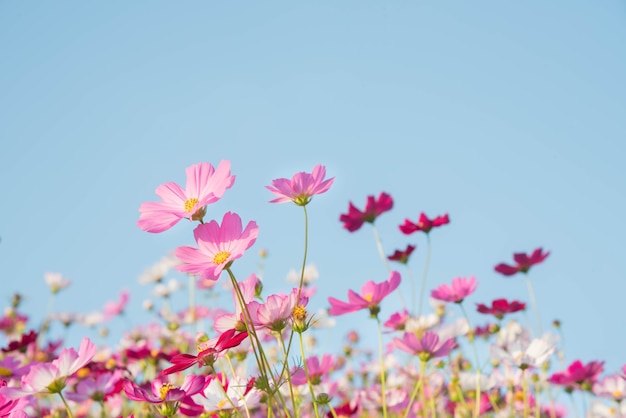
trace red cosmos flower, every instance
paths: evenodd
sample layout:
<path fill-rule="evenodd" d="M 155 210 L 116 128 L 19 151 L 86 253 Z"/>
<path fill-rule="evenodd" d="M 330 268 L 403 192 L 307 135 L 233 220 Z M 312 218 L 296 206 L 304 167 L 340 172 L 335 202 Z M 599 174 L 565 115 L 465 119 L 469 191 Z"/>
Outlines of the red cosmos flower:
<path fill-rule="evenodd" d="M 576 360 L 568 366 L 567 370 L 563 372 L 556 372 L 547 380 L 551 383 L 557 384 L 565 387 L 566 392 L 571 393 L 574 389 L 587 390 L 591 390 L 594 384 L 603 370 L 604 362 L 594 361 L 584 364 L 579 360 Z"/>
<path fill-rule="evenodd" d="M 160 375 L 167 375 L 187 369 L 197 363 L 199 367 L 206 366 L 212 367 L 219 354 L 228 349 L 239 345 L 248 335 L 247 331 L 236 334 L 236 329 L 230 329 L 221 334 L 214 345 L 209 345 L 202 348 L 199 353 L 195 356 L 188 354 L 175 354 L 170 360 L 174 365 L 162 371 Z"/>
<path fill-rule="evenodd" d="M 349 401 L 339 406 L 334 408 L 335 413 L 337 417 L 351 417 L 358 414 L 359 410 L 359 404 L 354 401 Z M 326 415 L 326 418 L 333 418 L 333 414 L 330 410 Z"/>
<path fill-rule="evenodd" d="M 533 265 L 541 263 L 547 258 L 550 253 L 549 251 L 544 253 L 541 247 L 539 247 L 533 251 L 533 252 L 530 256 L 524 253 L 514 253 L 513 257 L 516 264 L 515 266 L 508 265 L 503 263 L 496 265 L 494 270 L 506 276 L 511 276 L 519 272 L 526 273 Z"/>
<path fill-rule="evenodd" d="M 399 228 L 404 234 L 408 235 L 413 233 L 417 231 L 422 231 L 428 234 L 432 228 L 438 227 L 450 223 L 448 214 L 441 215 L 434 218 L 435 219 L 430 219 L 422 212 L 417 223 L 412 223 L 409 219 L 405 219 L 404 224 L 400 225 Z"/>
<path fill-rule="evenodd" d="M 408 259 L 412 252 L 416 249 L 416 245 L 408 245 L 405 251 L 395 250 L 395 251 L 393 255 L 386 257 L 391 261 L 397 261 L 402 264 L 406 264 L 408 263 Z"/>
<path fill-rule="evenodd" d="M 351 232 L 358 230 L 365 222 L 374 223 L 375 219 L 383 213 L 391 210 L 393 206 L 393 201 L 390 195 L 384 192 L 381 192 L 377 200 L 373 195 L 368 195 L 366 206 L 364 212 L 355 207 L 352 202 L 349 202 L 349 206 L 348 213 L 341 215 L 339 220 L 343 223 L 344 228 Z"/>
<path fill-rule="evenodd" d="M 509 303 L 506 299 L 497 299 L 492 301 L 492 305 L 493 306 L 489 307 L 484 304 L 477 303 L 477 311 L 484 314 L 490 314 L 494 315 L 497 319 L 501 320 L 505 314 L 512 313 L 524 310 L 526 306 L 526 304 L 515 300 Z"/>
<path fill-rule="evenodd" d="M 2 348 L 1 352 L 6 353 L 16 351 L 25 352 L 27 347 L 32 343 L 33 343 L 37 340 L 38 334 L 34 330 L 30 330 L 28 333 L 22 334 L 20 340 L 15 340 L 10 342 L 6 348 Z"/>

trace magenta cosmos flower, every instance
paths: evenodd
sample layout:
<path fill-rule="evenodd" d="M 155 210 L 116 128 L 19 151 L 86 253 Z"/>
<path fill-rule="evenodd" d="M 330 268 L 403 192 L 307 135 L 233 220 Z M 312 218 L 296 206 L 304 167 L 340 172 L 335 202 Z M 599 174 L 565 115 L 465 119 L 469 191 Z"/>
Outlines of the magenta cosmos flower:
<path fill-rule="evenodd" d="M 412 253 L 416 248 L 416 246 L 414 245 L 408 245 L 406 249 L 407 250 L 402 251 L 398 250 L 395 250 L 393 254 L 387 257 L 389 261 L 396 261 L 402 264 L 407 264 L 409 258 Z"/>
<path fill-rule="evenodd" d="M 230 175 L 230 161 L 221 161 L 216 170 L 210 163 L 206 162 L 193 165 L 186 169 L 187 180 L 185 190 L 173 182 L 168 182 L 157 187 L 155 193 L 163 200 L 159 202 L 144 202 L 139 209 L 141 213 L 140 218 L 137 224 L 144 231 L 155 233 L 166 231 L 184 218 L 192 220 L 202 220 L 206 211 L 206 205 L 213 203 L 220 199 L 226 190 L 233 186 L 235 176 Z"/>
<path fill-rule="evenodd" d="M 477 304 L 477 310 L 479 313 L 488 314 L 494 315 L 499 320 L 503 318 L 505 314 L 513 313 L 524 310 L 526 307 L 525 303 L 520 302 L 515 300 L 510 302 L 503 298 L 493 300 L 490 308 L 484 304 Z"/>
<path fill-rule="evenodd" d="M 379 303 L 399 286 L 401 279 L 400 274 L 396 271 L 392 271 L 388 280 L 378 283 L 369 280 L 362 286 L 360 295 L 352 290 L 348 290 L 348 302 L 340 301 L 330 296 L 328 300 L 331 306 L 329 312 L 330 315 L 341 315 L 357 311 L 363 309 L 369 309 L 371 316 L 376 318 L 380 310 Z"/>
<path fill-rule="evenodd" d="M 362 211 L 355 207 L 353 203 L 349 201 L 349 206 L 348 213 L 340 215 L 340 220 L 343 224 L 344 228 L 351 232 L 358 230 L 365 222 L 370 223 L 374 223 L 375 219 L 383 213 L 389 211 L 393 208 L 393 200 L 389 194 L 381 192 L 377 199 L 372 195 L 367 196 L 367 200 L 365 210 Z"/>
<path fill-rule="evenodd" d="M 428 331 L 419 338 L 413 333 L 405 332 L 402 338 L 395 338 L 392 343 L 398 348 L 410 354 L 417 355 L 421 361 L 427 361 L 433 358 L 446 356 L 456 345 L 455 341 L 451 338 L 441 342 L 439 336 L 435 333 Z"/>
<path fill-rule="evenodd" d="M 435 217 L 434 219 L 430 219 L 422 212 L 419 218 L 417 224 L 413 222 L 406 218 L 404 224 L 400 225 L 399 228 L 404 234 L 408 235 L 418 231 L 422 231 L 428 234 L 433 228 L 441 226 L 450 223 L 448 214 L 443 214 L 445 215 Z"/>
<path fill-rule="evenodd" d="M 323 165 L 316 165 L 310 174 L 305 172 L 299 172 L 294 175 L 291 180 L 286 178 L 280 178 L 272 181 L 272 186 L 265 186 L 266 188 L 279 197 L 269 201 L 272 203 L 282 203 L 292 201 L 297 205 L 304 206 L 310 202 L 313 195 L 321 194 L 329 190 L 335 178 L 324 180 L 327 171 Z"/>
<path fill-rule="evenodd" d="M 582 363 L 579 359 L 570 364 L 566 370 L 562 372 L 558 372 L 554 373 L 548 378 L 548 382 L 558 385 L 563 386 L 567 392 L 571 393 L 573 390 L 577 389 L 591 391 L 604 367 L 604 361 L 592 361 L 586 364 Z"/>
<path fill-rule="evenodd" d="M 235 213 L 228 212 L 223 215 L 222 225 L 213 220 L 206 224 L 200 224 L 194 231 L 194 235 L 198 248 L 185 246 L 176 248 L 175 255 L 184 263 L 176 266 L 179 271 L 200 275 L 202 279 L 211 280 L 217 280 L 225 267 L 229 266 L 232 261 L 241 257 L 247 249 L 253 245 L 258 235 L 258 227 L 254 221 L 250 221 L 243 231 L 241 217 Z"/>
<path fill-rule="evenodd" d="M 550 253 L 549 251 L 544 253 L 541 247 L 535 249 L 532 254 L 528 255 L 524 253 L 515 253 L 513 257 L 516 264 L 512 265 L 501 263 L 495 266 L 494 270 L 506 276 L 512 276 L 519 272 L 527 273 L 531 267 L 544 261 Z"/>
<path fill-rule="evenodd" d="M 460 303 L 468 296 L 476 290 L 478 283 L 473 276 L 468 279 L 459 277 L 452 280 L 451 285 L 443 284 L 438 287 L 431 292 L 431 296 L 435 299 L 446 302 Z"/>

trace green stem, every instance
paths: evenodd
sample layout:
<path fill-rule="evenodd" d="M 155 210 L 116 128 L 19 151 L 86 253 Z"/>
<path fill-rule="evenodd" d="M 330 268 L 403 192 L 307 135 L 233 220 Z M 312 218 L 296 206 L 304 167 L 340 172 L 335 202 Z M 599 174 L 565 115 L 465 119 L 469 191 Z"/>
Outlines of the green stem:
<path fill-rule="evenodd" d="M 409 399 L 409 402 L 405 411 L 403 418 L 407 418 L 410 412 L 414 401 L 423 385 L 423 380 L 425 371 L 426 361 L 420 361 L 420 367 L 419 378 L 417 383 Z"/>
<path fill-rule="evenodd" d="M 379 355 L 380 368 L 381 386 L 381 392 L 383 412 L 383 417 L 386 418 L 387 416 L 387 403 L 386 398 L 385 375 L 385 370 L 383 354 L 382 326 L 379 318 L 376 315 L 376 320 L 378 325 Z"/>
<path fill-rule="evenodd" d="M 542 333 L 543 335 L 540 316 L 538 308 L 536 302 L 535 295 L 533 289 L 532 284 L 528 276 L 529 275 L 525 275 L 525 278 L 528 289 L 530 301 L 536 316 L 538 337 L 541 337 Z"/>
<path fill-rule="evenodd" d="M 300 350 L 303 362 L 303 366 L 308 386 L 312 397 L 312 401 L 316 418 L 320 418 L 315 395 L 313 387 L 308 370 L 304 349 L 304 345 L 303 340 L 302 333 L 298 333 L 299 335 Z"/>
<path fill-rule="evenodd" d="M 523 416 L 524 418 L 528 418 L 529 411 L 528 396 L 528 386 L 527 382 L 526 369 L 523 369 L 522 372 L 523 397 Z"/>
<path fill-rule="evenodd" d="M 68 416 L 68 418 L 73 418 L 73 415 L 69 406 L 67 402 L 61 392 L 59 390 L 58 394 L 62 401 L 66 409 Z"/>
<path fill-rule="evenodd" d="M 470 329 L 469 334 L 469 339 L 474 352 L 476 375 L 476 385 L 475 400 L 474 417 L 480 417 L 481 391 L 481 371 L 479 358 L 474 336 L 469 318 L 465 309 L 462 303 L 458 303 L 461 309 Z"/>
<path fill-rule="evenodd" d="M 429 234 L 426 234 L 427 244 L 426 252 L 426 256 L 424 264 L 424 268 L 422 278 L 420 289 L 419 304 L 418 312 L 417 317 L 421 316 L 424 296 L 428 271 L 430 262 L 431 254 L 431 245 L 430 238 Z M 413 312 L 415 307 L 413 302 Z"/>

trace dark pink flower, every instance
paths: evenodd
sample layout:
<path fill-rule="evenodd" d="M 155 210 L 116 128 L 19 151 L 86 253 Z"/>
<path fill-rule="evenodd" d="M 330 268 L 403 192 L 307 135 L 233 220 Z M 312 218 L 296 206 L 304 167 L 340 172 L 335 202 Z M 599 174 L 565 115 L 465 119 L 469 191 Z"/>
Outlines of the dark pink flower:
<path fill-rule="evenodd" d="M 394 313 L 390 317 L 383 325 L 388 328 L 396 330 L 404 330 L 407 321 L 410 317 L 408 310 L 404 309 L 403 311 Z"/>
<path fill-rule="evenodd" d="M 162 200 L 162 202 L 144 202 L 139 209 L 141 213 L 140 218 L 137 224 L 142 230 L 154 233 L 162 232 L 169 229 L 182 219 L 202 220 L 206 211 L 206 206 L 219 200 L 227 189 L 233 186 L 235 176 L 230 175 L 230 161 L 221 161 L 216 170 L 210 163 L 206 162 L 192 165 L 186 169 L 187 180 L 185 190 L 172 181 L 158 186 L 155 192 Z"/>
<path fill-rule="evenodd" d="M 395 250 L 395 251 L 392 255 L 387 257 L 390 261 L 396 261 L 402 264 L 407 264 L 408 262 L 409 257 L 415 249 L 417 247 L 413 245 L 408 245 L 405 251 Z"/>
<path fill-rule="evenodd" d="M 551 383 L 565 387 L 566 391 L 571 393 L 574 389 L 590 391 L 603 370 L 604 362 L 594 361 L 584 364 L 580 360 L 576 360 L 568 366 L 566 371 L 553 373 L 548 380 Z"/>
<path fill-rule="evenodd" d="M 340 215 L 340 221 L 344 223 L 344 228 L 351 232 L 358 230 L 365 222 L 370 223 L 374 223 L 375 219 L 383 213 L 391 210 L 393 206 L 393 200 L 389 194 L 382 192 L 377 199 L 372 195 L 368 195 L 366 205 L 364 212 L 355 207 L 352 202 L 349 202 L 349 206 L 348 213 Z"/>
<path fill-rule="evenodd" d="M 456 345 L 455 341 L 451 338 L 441 342 L 438 335 L 434 332 L 426 331 L 420 339 L 413 333 L 405 332 L 402 338 L 395 338 L 392 343 L 398 348 L 410 354 L 416 355 L 423 361 L 427 361 L 433 358 L 446 356 Z"/>
<path fill-rule="evenodd" d="M 478 285 L 478 283 L 473 276 L 468 279 L 459 277 L 452 280 L 451 285 L 443 284 L 438 287 L 431 292 L 431 296 L 435 299 L 446 302 L 461 303 L 464 299 L 475 291 Z"/>
<path fill-rule="evenodd" d="M 344 302 L 331 297 L 327 298 L 331 306 L 329 313 L 331 315 L 341 315 L 357 311 L 363 309 L 369 309 L 370 313 L 372 317 L 377 317 L 380 310 L 379 303 L 399 286 L 401 279 L 400 274 L 396 271 L 391 272 L 388 280 L 378 283 L 369 280 L 362 286 L 360 295 L 352 290 L 348 290 L 348 302 Z"/>
<path fill-rule="evenodd" d="M 505 314 L 512 313 L 524 310 L 526 307 L 525 303 L 520 302 L 515 300 L 509 303 L 506 299 L 501 299 L 497 299 L 492 301 L 492 305 L 493 306 L 489 307 L 484 304 L 477 303 L 477 311 L 484 314 L 489 314 L 493 315 L 498 319 L 502 319 Z"/>
<path fill-rule="evenodd" d="M 418 231 L 422 231 L 428 234 L 433 228 L 441 226 L 450 223 L 448 213 L 441 216 L 438 216 L 431 220 L 422 212 L 419 218 L 417 224 L 413 222 L 406 218 L 404 224 L 400 225 L 399 228 L 404 234 L 408 235 Z"/>
<path fill-rule="evenodd" d="M 265 186 L 266 188 L 279 197 L 269 201 L 272 203 L 282 203 L 292 201 L 297 205 L 304 206 L 308 204 L 314 195 L 325 193 L 332 185 L 334 178 L 324 180 L 327 171 L 323 165 L 316 165 L 310 174 L 305 172 L 296 173 L 291 179 L 283 178 L 276 179 L 272 181 L 272 186 Z"/>
<path fill-rule="evenodd" d="M 544 261 L 551 252 L 543 252 L 541 247 L 534 250 L 532 254 L 528 255 L 524 253 L 515 253 L 513 257 L 516 264 L 512 265 L 501 263 L 495 266 L 494 270 L 506 276 L 512 276 L 519 272 L 527 273 L 531 267 Z"/>

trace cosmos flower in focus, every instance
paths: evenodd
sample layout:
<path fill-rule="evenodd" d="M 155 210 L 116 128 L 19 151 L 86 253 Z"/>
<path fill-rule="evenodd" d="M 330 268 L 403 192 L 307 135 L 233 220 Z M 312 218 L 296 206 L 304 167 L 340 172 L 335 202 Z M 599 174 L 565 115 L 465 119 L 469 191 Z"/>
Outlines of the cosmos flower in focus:
<path fill-rule="evenodd" d="M 513 257 L 516 265 L 510 265 L 503 263 L 496 265 L 494 270 L 506 276 L 512 276 L 519 272 L 527 273 L 531 267 L 544 261 L 550 253 L 549 251 L 544 253 L 541 247 L 534 250 L 532 254 L 528 255 L 524 253 L 515 253 Z"/>
<path fill-rule="evenodd" d="M 340 220 L 343 224 L 344 228 L 351 232 L 353 232 L 361 228 L 364 223 L 374 223 L 377 217 L 383 213 L 389 211 L 393 208 L 393 200 L 390 195 L 384 192 L 381 192 L 377 199 L 372 195 L 367 196 L 367 200 L 365 210 L 362 211 L 355 207 L 353 203 L 349 201 L 348 213 L 342 214 L 340 216 Z"/>
<path fill-rule="evenodd" d="M 185 190 L 173 182 L 168 182 L 157 187 L 155 193 L 163 200 L 159 202 L 143 202 L 139 209 L 141 214 L 137 224 L 141 229 L 147 232 L 158 233 L 169 229 L 182 219 L 196 220 L 201 221 L 206 213 L 206 206 L 217 201 L 223 196 L 224 192 L 234 184 L 235 176 L 230 175 L 230 161 L 221 161 L 216 170 L 210 163 L 206 162 L 195 164 L 186 169 L 187 180 Z"/>
<path fill-rule="evenodd" d="M 380 310 L 379 303 L 399 286 L 401 279 L 400 274 L 396 271 L 391 272 L 388 280 L 380 283 L 376 283 L 370 280 L 363 285 L 361 289 L 361 294 L 358 294 L 352 290 L 348 290 L 348 302 L 339 301 L 333 297 L 329 297 L 328 300 L 331 306 L 329 312 L 330 315 L 340 315 L 357 311 L 363 309 L 369 309 L 371 316 L 376 317 Z"/>
<path fill-rule="evenodd" d="M 204 279 L 211 280 L 217 280 L 223 270 L 233 261 L 241 257 L 247 249 L 253 245 L 258 235 L 257 223 L 251 220 L 243 231 L 241 219 L 236 213 L 226 212 L 223 217 L 221 226 L 214 220 L 208 223 L 199 225 L 194 231 L 194 235 L 198 248 L 186 246 L 178 247 L 175 251 L 175 255 L 184 263 L 176 266 L 179 271 L 199 275 Z"/>
<path fill-rule="evenodd" d="M 292 201 L 297 205 L 304 206 L 308 204 L 311 200 L 312 196 L 324 193 L 329 190 L 335 178 L 324 180 L 327 171 L 323 165 L 316 165 L 310 174 L 305 172 L 299 172 L 294 175 L 291 180 L 286 178 L 281 178 L 273 180 L 271 186 L 264 186 L 278 197 L 269 201 L 272 203 L 282 203 Z"/>

